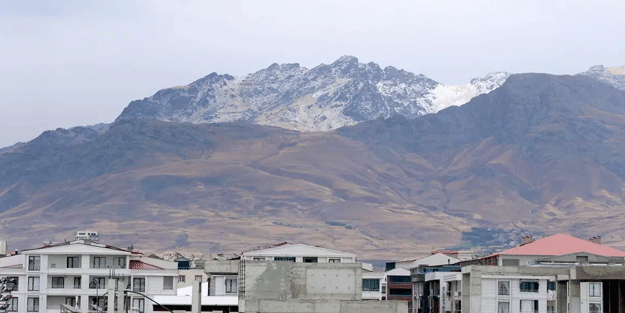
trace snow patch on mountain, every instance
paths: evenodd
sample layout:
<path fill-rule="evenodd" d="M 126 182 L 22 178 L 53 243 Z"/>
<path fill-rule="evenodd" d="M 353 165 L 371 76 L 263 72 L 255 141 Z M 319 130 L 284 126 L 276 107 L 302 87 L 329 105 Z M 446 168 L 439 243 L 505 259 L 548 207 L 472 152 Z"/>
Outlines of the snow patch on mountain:
<path fill-rule="evenodd" d="M 591 67 L 588 71 L 581 73 L 576 75 L 583 75 L 588 76 L 598 81 L 609 84 L 616 88 L 621 90 L 625 90 L 625 66 L 617 67 L 609 67 L 607 68 L 602 65 L 596 65 Z"/>
<path fill-rule="evenodd" d="M 151 97 L 131 102 L 117 119 L 138 118 L 191 123 L 243 122 L 275 126 L 302 131 L 316 132 L 331 130 L 365 121 L 397 115 L 414 118 L 424 114 L 433 113 L 453 105 L 462 105 L 477 95 L 489 92 L 504 83 L 508 73 L 493 73 L 464 85 L 452 86 L 443 85 L 420 74 L 415 74 L 389 66 L 383 69 L 374 63 L 359 63 L 357 57 L 345 56 L 328 65 L 324 64 L 308 69 L 297 64 L 273 64 L 267 68 L 243 77 L 237 77 L 213 73 L 188 85 L 161 90 Z"/>

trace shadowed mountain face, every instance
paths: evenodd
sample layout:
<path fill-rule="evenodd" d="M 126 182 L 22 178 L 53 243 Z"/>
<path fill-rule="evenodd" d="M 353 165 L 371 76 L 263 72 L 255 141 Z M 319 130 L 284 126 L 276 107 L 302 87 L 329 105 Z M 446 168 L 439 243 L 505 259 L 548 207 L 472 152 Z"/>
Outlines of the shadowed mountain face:
<path fill-rule="evenodd" d="M 33 244 L 59 233 L 67 237 L 80 228 L 99 230 L 107 242 L 132 245 L 147 250 L 162 250 L 180 246 L 185 249 L 208 252 L 235 251 L 282 240 L 306 242 L 359 253 L 361 257 L 383 258 L 398 254 L 425 253 L 434 247 L 458 244 L 461 232 L 475 226 L 538 229 L 548 232 L 564 231 L 580 236 L 601 235 L 607 243 L 625 247 L 623 190 L 625 186 L 625 93 L 584 76 L 556 76 L 540 74 L 511 75 L 503 86 L 460 107 L 453 107 L 411 120 L 399 117 L 372 121 L 326 133 L 300 133 L 278 128 L 241 124 L 186 124 L 141 120 L 120 120 L 90 140 L 58 143 L 44 136 L 0 155 L 0 236 L 10 239 L 10 244 Z"/>

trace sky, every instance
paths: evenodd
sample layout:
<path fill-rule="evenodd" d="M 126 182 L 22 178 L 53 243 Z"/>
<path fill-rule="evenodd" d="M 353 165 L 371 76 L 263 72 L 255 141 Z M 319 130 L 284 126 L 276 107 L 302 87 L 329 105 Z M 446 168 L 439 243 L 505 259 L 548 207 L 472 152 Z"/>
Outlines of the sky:
<path fill-rule="evenodd" d="M 32 139 L 46 130 L 113 121 L 130 101 L 150 96 L 160 89 L 186 84 L 213 72 L 242 76 L 262 69 L 273 63 L 296 63 L 311 68 L 322 63 L 328 64 L 344 55 L 354 55 L 362 62 L 374 62 L 383 67 L 390 65 L 423 75 L 445 84 L 460 84 L 492 71 L 525 72 L 543 72 L 555 74 L 573 74 L 585 71 L 592 65 L 620 66 L 625 64 L 625 41 L 622 37 L 625 26 L 625 1 L 525 0 L 521 1 L 481 0 L 392 0 L 238 1 L 151 0 L 63 1 L 7 1 L 0 2 L 0 148 Z"/>

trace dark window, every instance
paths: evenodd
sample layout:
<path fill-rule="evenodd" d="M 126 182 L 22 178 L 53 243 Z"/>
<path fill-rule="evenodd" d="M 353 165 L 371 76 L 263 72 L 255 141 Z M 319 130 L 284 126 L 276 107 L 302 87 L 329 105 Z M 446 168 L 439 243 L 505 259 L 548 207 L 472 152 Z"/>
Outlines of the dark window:
<path fill-rule="evenodd" d="M 556 282 L 554 281 L 548 281 L 547 288 L 547 290 L 555 291 L 556 289 Z"/>
<path fill-rule="evenodd" d="M 389 282 L 394 283 L 411 283 L 411 276 L 388 276 L 389 280 Z"/>
<path fill-rule="evenodd" d="M 74 289 L 80 289 L 81 287 L 81 277 L 74 277 Z"/>
<path fill-rule="evenodd" d="M 63 289 L 64 287 L 64 277 L 52 277 L 52 284 L 51 288 L 54 289 Z"/>
<path fill-rule="evenodd" d="M 134 278 L 133 283 L 133 291 L 138 292 L 145 292 L 145 278 Z"/>
<path fill-rule="evenodd" d="M 295 262 L 296 260 L 296 258 L 294 257 L 274 257 L 274 261 L 284 261 Z"/>
<path fill-rule="evenodd" d="M 341 263 L 341 259 L 339 258 L 329 258 L 329 263 Z"/>
<path fill-rule="evenodd" d="M 7 282 L 6 286 L 7 290 L 5 291 L 18 291 L 19 287 L 19 277 L 7 277 Z"/>
<path fill-rule="evenodd" d="M 190 261 L 186 260 L 180 260 L 182 261 L 178 261 L 178 269 L 190 269 Z"/>
<path fill-rule="evenodd" d="M 38 256 L 29 256 L 28 270 L 31 271 L 39 271 L 40 269 L 40 257 Z"/>
<path fill-rule="evenodd" d="M 362 286 L 362 290 L 365 291 L 379 291 L 380 289 L 380 280 L 378 279 L 363 279 Z"/>
<path fill-rule="evenodd" d="M 75 256 L 71 256 L 73 257 L 67 257 L 67 264 L 66 268 L 80 268 L 80 261 L 79 257 Z"/>
<path fill-rule="evenodd" d="M 412 295 L 412 291 L 409 289 L 396 289 L 392 288 L 394 289 L 389 289 L 389 295 L 407 296 L 411 296 Z"/>
<path fill-rule="evenodd" d="M 318 262 L 318 258 L 316 257 L 303 257 L 303 262 L 306 263 L 316 263 Z"/>
<path fill-rule="evenodd" d="M 521 281 L 520 286 L 520 291 L 523 292 L 538 292 L 539 288 L 539 283 L 535 281 Z"/>

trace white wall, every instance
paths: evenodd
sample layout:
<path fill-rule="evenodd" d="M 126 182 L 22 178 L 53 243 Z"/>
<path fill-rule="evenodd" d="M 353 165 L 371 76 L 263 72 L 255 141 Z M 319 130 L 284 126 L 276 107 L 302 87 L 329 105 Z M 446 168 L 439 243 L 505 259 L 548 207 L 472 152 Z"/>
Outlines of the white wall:
<path fill-rule="evenodd" d="M 498 302 L 501 301 L 510 301 L 510 313 L 520 313 L 520 300 L 538 300 L 539 304 L 539 313 L 547 313 L 547 279 L 536 279 L 531 277 L 527 277 L 527 280 L 537 280 L 539 283 L 539 289 L 537 293 L 533 292 L 521 292 L 520 287 L 520 282 L 524 279 L 516 278 L 510 278 L 502 277 L 498 279 L 496 278 L 486 278 L 482 277 L 482 286 L 481 307 L 480 312 L 497 312 Z M 510 296 L 498 296 L 498 280 L 510 280 Z"/>

